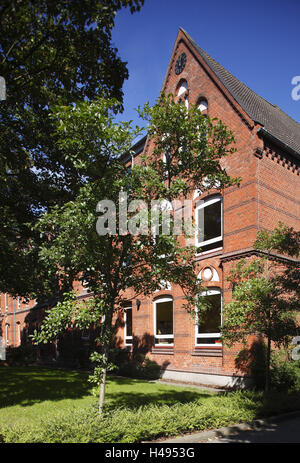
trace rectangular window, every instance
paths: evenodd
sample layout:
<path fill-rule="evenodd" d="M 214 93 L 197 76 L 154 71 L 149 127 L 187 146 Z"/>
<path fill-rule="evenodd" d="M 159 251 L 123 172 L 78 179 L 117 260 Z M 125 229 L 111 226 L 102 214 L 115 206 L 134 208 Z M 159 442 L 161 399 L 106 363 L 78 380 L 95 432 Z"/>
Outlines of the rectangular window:
<path fill-rule="evenodd" d="M 20 322 L 17 322 L 17 345 L 21 345 L 21 329 Z"/>
<path fill-rule="evenodd" d="M 129 306 L 124 309 L 124 335 L 125 345 L 132 345 L 132 340 L 133 339 L 132 332 L 132 308 L 133 307 Z"/>
<path fill-rule="evenodd" d="M 163 297 L 159 299 L 154 302 L 154 319 L 155 327 L 154 325 L 155 340 L 155 344 L 164 345 L 172 345 L 174 341 L 173 324 L 173 302 L 172 298 Z"/>
<path fill-rule="evenodd" d="M 201 252 L 212 250 L 223 246 L 222 218 L 222 198 L 218 196 L 200 202 L 196 208 L 196 246 L 201 248 Z"/>
<path fill-rule="evenodd" d="M 6 322 L 5 329 L 6 345 L 9 345 L 9 324 L 7 323 Z"/>
<path fill-rule="evenodd" d="M 222 321 L 222 306 L 221 293 L 219 289 L 212 289 L 207 291 L 201 295 L 208 299 L 209 307 L 201 317 L 201 320 L 197 320 L 196 325 L 196 330 L 195 337 L 197 346 L 220 346 L 221 342 L 220 337 L 221 337 L 220 328 Z"/>

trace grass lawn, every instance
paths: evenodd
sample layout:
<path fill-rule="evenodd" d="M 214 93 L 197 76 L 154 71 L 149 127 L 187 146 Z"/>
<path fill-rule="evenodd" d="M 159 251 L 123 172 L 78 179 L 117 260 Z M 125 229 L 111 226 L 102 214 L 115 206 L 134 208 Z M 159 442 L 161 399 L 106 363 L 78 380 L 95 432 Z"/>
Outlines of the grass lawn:
<path fill-rule="evenodd" d="M 2 367 L 0 371 L 0 425 L 6 423 L 12 425 L 18 423 L 38 423 L 41 419 L 57 412 L 67 411 L 72 407 L 86 407 L 90 405 L 97 405 L 97 398 L 92 393 L 92 386 L 87 382 L 88 374 L 83 372 L 29 367 Z M 134 408 L 152 403 L 173 405 L 179 402 L 184 403 L 190 402 L 200 398 L 206 398 L 212 396 L 213 392 L 188 387 L 186 388 L 146 381 L 116 377 L 111 377 L 107 379 L 106 396 L 106 408 L 114 408 L 121 407 Z"/>
<path fill-rule="evenodd" d="M 300 394 L 296 392 L 290 393 L 274 393 L 266 398 L 262 393 L 247 391 L 230 392 L 221 394 L 191 387 L 182 387 L 146 381 L 114 377 L 110 377 L 107 382 L 105 414 L 100 418 L 96 414 L 97 397 L 93 396 L 91 387 L 87 380 L 88 374 L 81 372 L 28 367 L 1 367 L 0 372 L 0 441 L 9 442 L 138 442 L 192 431 L 216 428 L 257 418 L 294 410 L 300 410 Z"/>

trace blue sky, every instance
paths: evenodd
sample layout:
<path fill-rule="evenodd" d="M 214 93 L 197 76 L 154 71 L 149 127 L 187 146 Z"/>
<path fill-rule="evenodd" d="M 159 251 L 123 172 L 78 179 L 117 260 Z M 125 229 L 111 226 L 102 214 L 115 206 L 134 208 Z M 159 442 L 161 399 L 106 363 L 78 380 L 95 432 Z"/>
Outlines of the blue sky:
<path fill-rule="evenodd" d="M 138 121 L 138 117 L 134 108 L 148 101 L 153 104 L 161 89 L 179 27 L 183 28 L 196 42 L 203 49 L 250 88 L 270 102 L 276 105 L 300 123 L 300 101 L 293 100 L 291 94 L 293 88 L 291 81 L 294 76 L 300 76 L 300 0 L 252 0 L 248 2 L 241 0 L 215 0 L 211 1 L 191 0 L 146 0 L 140 12 L 131 15 L 128 9 L 123 9 L 117 14 L 112 39 L 122 59 L 128 62 L 129 77 L 124 86 L 124 102 L 125 110 L 120 119 Z"/>

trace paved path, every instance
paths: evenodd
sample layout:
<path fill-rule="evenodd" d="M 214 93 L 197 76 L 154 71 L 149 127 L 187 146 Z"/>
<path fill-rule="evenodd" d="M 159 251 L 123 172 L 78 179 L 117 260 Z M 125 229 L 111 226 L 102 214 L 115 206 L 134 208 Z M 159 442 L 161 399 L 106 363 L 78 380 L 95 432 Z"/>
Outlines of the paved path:
<path fill-rule="evenodd" d="M 248 430 L 238 430 L 230 436 L 217 438 L 210 438 L 205 442 L 212 443 L 300 443 L 300 417 L 286 420 L 277 423 L 271 423 L 267 425 L 263 425 L 260 429 Z"/>
<path fill-rule="evenodd" d="M 251 423 L 244 423 L 225 428 L 186 435 L 171 439 L 161 440 L 158 442 L 165 444 L 170 443 L 174 444 L 187 443 L 185 444 L 200 443 L 300 443 L 300 413 L 296 412 L 264 420 L 257 420 Z"/>

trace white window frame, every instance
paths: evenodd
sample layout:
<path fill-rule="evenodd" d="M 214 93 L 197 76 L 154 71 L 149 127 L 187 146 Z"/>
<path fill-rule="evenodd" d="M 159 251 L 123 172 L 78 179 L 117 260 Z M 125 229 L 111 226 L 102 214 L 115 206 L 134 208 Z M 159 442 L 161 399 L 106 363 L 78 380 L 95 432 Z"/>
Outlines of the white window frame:
<path fill-rule="evenodd" d="M 196 227 L 195 232 L 195 246 L 200 248 L 207 245 L 220 242 L 223 240 L 223 201 L 222 196 L 217 195 L 202 201 L 196 204 L 195 213 L 195 223 Z M 221 218 L 221 234 L 217 237 L 207 240 L 199 242 L 198 240 L 199 220 L 199 215 L 198 213 L 200 209 L 203 209 L 208 206 L 219 201 L 221 202 L 221 212 L 220 210 Z M 199 253 L 202 254 L 209 252 L 212 252 L 216 250 L 222 249 L 223 245 L 203 252 Z"/>
<path fill-rule="evenodd" d="M 17 345 L 21 345 L 21 325 L 19 321 L 16 323 L 17 329 Z"/>
<path fill-rule="evenodd" d="M 132 306 L 126 306 L 128 307 L 124 307 L 124 344 L 127 346 L 131 346 L 132 344 L 133 337 L 132 335 L 130 336 L 127 335 L 127 311 L 128 309 L 132 311 Z M 130 341 L 132 342 L 127 342 Z"/>
<path fill-rule="evenodd" d="M 160 346 L 173 346 L 174 344 L 174 301 L 172 297 L 166 297 L 168 296 L 164 297 L 160 297 L 155 300 L 153 304 L 154 304 L 154 333 L 155 345 Z M 159 303 L 163 303 L 165 302 L 172 302 L 172 306 L 173 310 L 172 309 L 173 321 L 173 334 L 167 334 L 169 335 L 163 334 L 157 334 L 157 304 Z M 156 343 L 156 339 L 173 339 L 173 343 Z"/>
<path fill-rule="evenodd" d="M 6 341 L 6 345 L 9 345 L 9 327 L 10 327 L 9 323 L 6 323 L 5 326 L 5 333 Z"/>
<path fill-rule="evenodd" d="M 188 83 L 186 79 L 181 79 L 178 85 L 177 96 L 178 97 L 182 96 L 188 89 Z"/>
<path fill-rule="evenodd" d="M 208 110 L 208 103 L 206 99 L 202 98 L 198 101 L 197 107 L 201 113 Z M 202 107 L 202 108 L 200 107 L 201 105 Z"/>
<path fill-rule="evenodd" d="M 221 337 L 221 332 L 215 333 L 198 333 L 198 318 L 197 313 L 196 311 L 195 324 L 195 346 L 200 347 L 216 347 L 216 344 L 206 343 L 199 343 L 197 342 L 197 338 L 203 338 L 201 339 L 210 338 L 217 338 L 217 339 Z M 221 305 L 220 310 L 220 325 L 222 329 L 222 314 L 223 300 L 222 293 L 221 289 L 217 288 L 213 288 L 208 290 L 203 291 L 200 295 L 205 297 L 211 295 L 220 294 Z M 223 344 L 219 344 L 220 347 Z"/>

